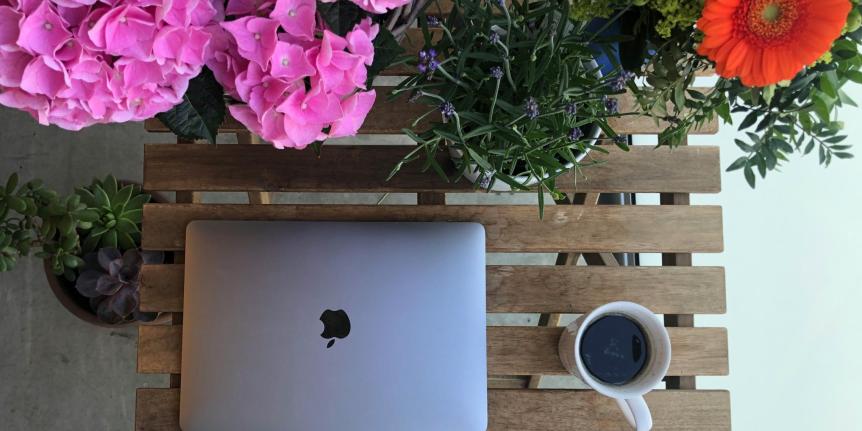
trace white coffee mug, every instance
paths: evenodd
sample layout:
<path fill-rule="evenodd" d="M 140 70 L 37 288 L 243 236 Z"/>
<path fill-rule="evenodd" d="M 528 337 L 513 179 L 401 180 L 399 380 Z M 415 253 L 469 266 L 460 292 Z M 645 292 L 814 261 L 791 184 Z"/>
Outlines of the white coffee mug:
<path fill-rule="evenodd" d="M 582 316 L 565 328 L 559 341 L 559 353 L 563 364 L 567 370 L 601 394 L 615 399 L 629 423 L 636 431 L 645 431 L 652 429 L 652 417 L 643 396 L 660 383 L 668 371 L 671 357 L 671 345 L 668 333 L 660 319 L 648 309 L 635 303 L 621 301 L 605 304 Z M 589 373 L 579 353 L 583 334 L 588 327 L 598 319 L 609 315 L 622 315 L 636 322 L 641 328 L 646 336 L 649 355 L 645 366 L 632 381 L 619 385 L 605 383 L 597 379 Z"/>

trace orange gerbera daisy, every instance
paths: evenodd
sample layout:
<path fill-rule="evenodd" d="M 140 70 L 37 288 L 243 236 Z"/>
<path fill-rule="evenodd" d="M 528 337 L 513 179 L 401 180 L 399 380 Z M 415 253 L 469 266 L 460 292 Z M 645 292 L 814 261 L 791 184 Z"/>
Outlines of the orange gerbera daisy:
<path fill-rule="evenodd" d="M 850 0 L 706 0 L 702 16 L 696 24 L 706 36 L 696 51 L 716 63 L 716 71 L 722 76 L 728 78 L 739 77 L 745 86 L 764 86 L 791 79 L 806 66 L 813 63 L 829 50 L 834 40 L 840 36 L 851 8 Z"/>

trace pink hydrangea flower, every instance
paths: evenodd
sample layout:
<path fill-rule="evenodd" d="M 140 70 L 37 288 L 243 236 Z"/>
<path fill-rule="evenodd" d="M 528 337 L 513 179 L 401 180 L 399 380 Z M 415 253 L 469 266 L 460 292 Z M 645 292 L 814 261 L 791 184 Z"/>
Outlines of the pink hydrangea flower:
<path fill-rule="evenodd" d="M 211 51 L 209 46 L 213 35 L 204 28 L 222 19 L 224 12 L 219 0 L 0 0 L 0 104 L 28 112 L 42 124 L 54 124 L 73 131 L 97 123 L 144 120 L 169 109 L 181 101 L 190 79 L 199 74 Z"/>
<path fill-rule="evenodd" d="M 373 63 L 374 55 L 373 40 L 380 28 L 368 18 L 356 25 L 345 37 L 338 36 L 314 20 L 316 3 L 309 0 L 278 0 L 271 10 L 261 9 L 260 3 L 249 3 L 244 0 L 233 5 L 228 3 L 228 11 L 253 9 L 258 13 L 269 13 L 268 17 L 243 17 L 220 24 L 222 28 L 209 28 L 213 41 L 207 65 L 236 102 L 228 107 L 232 116 L 252 131 L 278 148 L 304 148 L 314 142 L 330 138 L 356 135 L 376 99 L 375 91 L 364 91 L 367 79 L 367 67 Z"/>
<path fill-rule="evenodd" d="M 315 0 L 278 0 L 273 11 L 270 16 L 279 21 L 286 33 L 300 39 L 308 40 L 312 40 L 314 36 L 316 5 Z"/>
<path fill-rule="evenodd" d="M 267 68 L 271 57 L 275 49 L 275 46 L 278 39 L 276 33 L 279 26 L 279 22 L 269 18 L 249 17 L 245 17 L 237 20 L 224 23 L 222 25 L 228 32 L 232 34 L 237 44 L 239 54 L 245 58 L 256 63 L 263 68 Z"/>
<path fill-rule="evenodd" d="M 389 10 L 403 6 L 409 2 L 409 0 L 350 0 L 355 4 L 366 11 L 377 14 L 385 13 Z M 337 0 L 321 0 L 328 4 Z"/>

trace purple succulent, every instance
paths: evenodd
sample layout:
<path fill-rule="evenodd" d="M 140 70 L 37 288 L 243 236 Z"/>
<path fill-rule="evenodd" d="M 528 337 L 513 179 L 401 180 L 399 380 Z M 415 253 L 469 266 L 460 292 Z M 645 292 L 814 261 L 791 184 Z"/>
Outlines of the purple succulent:
<path fill-rule="evenodd" d="M 156 252 L 142 252 L 135 249 L 127 250 L 124 254 L 115 248 L 102 248 L 96 253 L 91 253 L 85 256 L 85 265 L 82 269 L 75 286 L 80 294 L 90 299 L 90 304 L 100 320 L 112 324 L 133 320 L 149 321 L 156 317 L 155 313 L 139 313 L 139 293 L 141 270 L 143 264 L 163 263 L 164 254 Z"/>

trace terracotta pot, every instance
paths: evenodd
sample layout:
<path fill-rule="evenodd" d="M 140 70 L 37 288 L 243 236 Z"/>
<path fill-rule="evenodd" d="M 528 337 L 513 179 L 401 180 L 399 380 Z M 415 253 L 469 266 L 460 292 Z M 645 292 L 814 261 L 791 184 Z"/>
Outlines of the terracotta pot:
<path fill-rule="evenodd" d="M 144 322 L 134 321 L 115 324 L 111 324 L 101 321 L 92 310 L 89 303 L 89 299 L 78 293 L 73 283 L 65 279 L 54 274 L 48 260 L 43 260 L 43 266 L 49 286 L 57 299 L 65 309 L 84 322 L 100 327 L 113 328 L 132 326 L 140 324 L 145 325 L 158 325 L 168 323 L 171 317 L 170 313 L 162 313 L 154 320 L 150 322 Z M 151 193 L 152 197 L 152 202 L 164 203 L 169 201 L 163 196 Z M 136 184 L 140 186 L 138 183 L 126 181 L 120 181 L 121 185 Z"/>

